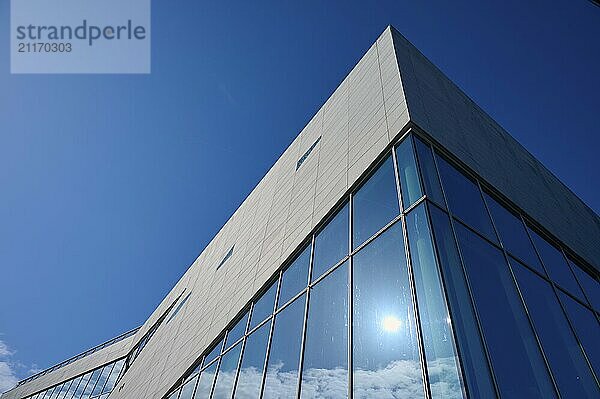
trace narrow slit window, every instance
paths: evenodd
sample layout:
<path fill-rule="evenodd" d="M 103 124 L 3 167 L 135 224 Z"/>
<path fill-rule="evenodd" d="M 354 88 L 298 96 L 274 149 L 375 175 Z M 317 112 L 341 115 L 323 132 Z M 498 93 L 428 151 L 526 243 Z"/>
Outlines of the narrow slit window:
<path fill-rule="evenodd" d="M 302 156 L 297 162 L 296 167 L 296 171 L 299 169 L 311 153 L 320 141 L 321 140 L 321 136 L 320 135 L 317 139 Z"/>
<path fill-rule="evenodd" d="M 217 271 L 232 255 L 234 250 L 234 244 L 229 250 L 225 256 L 221 261 L 217 267 Z"/>

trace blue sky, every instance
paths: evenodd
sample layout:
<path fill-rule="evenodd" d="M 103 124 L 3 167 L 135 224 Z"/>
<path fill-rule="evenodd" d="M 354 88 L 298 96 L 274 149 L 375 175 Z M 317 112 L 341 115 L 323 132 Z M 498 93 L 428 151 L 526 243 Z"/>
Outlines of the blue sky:
<path fill-rule="evenodd" d="M 389 23 L 399 30 L 594 210 L 600 213 L 600 187 L 597 183 L 599 138 L 598 97 L 600 90 L 600 8 L 585 0 L 479 2 L 475 1 L 382 2 L 326 2 L 318 1 L 225 4 L 187 1 L 152 3 L 152 75 L 9 75 L 9 1 L 0 2 L 0 329 L 0 379 L 23 378 L 33 369 L 45 368 L 142 323 L 314 113 Z"/>

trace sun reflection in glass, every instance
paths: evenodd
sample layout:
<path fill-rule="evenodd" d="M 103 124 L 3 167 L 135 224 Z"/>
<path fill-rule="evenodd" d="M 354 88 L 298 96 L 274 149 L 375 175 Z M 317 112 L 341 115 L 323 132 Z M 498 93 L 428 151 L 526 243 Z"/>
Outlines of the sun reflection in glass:
<path fill-rule="evenodd" d="M 382 321 L 382 327 L 384 331 L 394 333 L 392 332 L 396 332 L 400 329 L 402 322 L 401 324 L 401 320 L 396 317 L 392 315 L 390 315 L 385 317 Z"/>

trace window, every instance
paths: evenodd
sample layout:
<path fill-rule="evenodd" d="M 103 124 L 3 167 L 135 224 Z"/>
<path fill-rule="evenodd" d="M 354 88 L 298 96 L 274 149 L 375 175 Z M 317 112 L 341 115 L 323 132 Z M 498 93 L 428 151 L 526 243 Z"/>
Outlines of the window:
<path fill-rule="evenodd" d="M 217 269 L 218 269 L 233 255 L 234 247 L 236 245 L 233 245 L 226 254 L 219 264 L 218 263 Z"/>
<path fill-rule="evenodd" d="M 595 278 L 591 275 L 586 272 L 578 266 L 570 259 L 567 259 L 584 291 L 592 307 L 599 311 L 600 311 L 600 282 Z"/>
<path fill-rule="evenodd" d="M 348 391 L 348 358 L 347 354 L 348 340 L 348 274 L 347 263 L 344 263 L 315 286 L 310 293 L 310 303 L 307 324 L 303 364 L 301 392 L 301 398 L 309 398 L 326 397 L 331 399 L 346 398 Z"/>
<path fill-rule="evenodd" d="M 427 196 L 432 200 L 443 207 L 444 205 L 444 200 L 431 148 L 417 137 L 414 137 L 414 142 L 420 168 L 423 185 Z"/>
<path fill-rule="evenodd" d="M 301 291 L 307 287 L 308 283 L 308 275 L 310 259 L 310 246 L 307 246 L 283 273 L 278 302 L 280 308 Z"/>
<path fill-rule="evenodd" d="M 242 345 L 239 343 L 222 355 L 219 365 L 219 369 L 217 374 L 214 391 L 211 399 L 230 399 L 232 394 L 241 349 Z"/>
<path fill-rule="evenodd" d="M 398 223 L 371 242 L 354 257 L 353 269 L 353 389 L 355 397 L 408 397 L 413 398 L 424 397 L 424 390 L 414 314 L 402 234 L 402 223 Z"/>
<path fill-rule="evenodd" d="M 449 208 L 453 214 L 470 226 L 488 238 L 495 242 L 497 242 L 489 216 L 486 209 L 479 189 L 477 185 L 442 158 L 438 157 L 438 165 Z"/>
<path fill-rule="evenodd" d="M 246 312 L 242 317 L 228 332 L 226 338 L 226 348 L 232 345 L 242 338 L 246 330 L 248 319 L 248 313 Z"/>
<path fill-rule="evenodd" d="M 529 266 L 533 268 L 540 273 L 545 274 L 523 223 L 521 219 L 513 214 L 493 199 L 489 195 L 485 194 L 485 198 L 499 235 L 503 245 L 506 250 Z"/>
<path fill-rule="evenodd" d="M 451 228 L 449 216 L 435 206 L 430 206 L 430 210 L 436 245 L 440 258 L 440 264 L 445 280 L 449 303 L 452 313 L 452 318 L 457 334 L 458 347 L 463 355 L 461 359 L 465 373 L 465 377 L 469 393 L 476 398 L 490 398 L 495 397 L 495 391 L 483 344 L 478 328 L 476 318 L 469 295 L 469 291 L 462 268 L 461 263 Z"/>
<path fill-rule="evenodd" d="M 204 369 L 201 373 L 199 378 L 199 382 L 195 392 L 194 399 L 209 399 L 212 388 L 218 362 L 216 360 L 208 367 Z"/>
<path fill-rule="evenodd" d="M 421 204 L 407 215 L 406 220 L 410 253 L 419 309 L 419 314 L 431 391 L 432 398 L 462 398 L 462 388 L 459 363 L 455 347 L 452 328 L 432 242 L 427 217 L 425 205 Z"/>
<path fill-rule="evenodd" d="M 276 315 L 275 322 L 268 361 L 263 399 L 292 398 L 296 397 L 298 382 L 298 373 L 303 327 L 304 322 L 305 298 L 301 297 L 297 299 Z"/>
<path fill-rule="evenodd" d="M 296 167 L 296 171 L 299 169 L 311 153 L 320 141 L 321 140 L 321 136 L 320 135 L 317 139 L 302 156 L 297 162 Z"/>
<path fill-rule="evenodd" d="M 203 365 L 207 365 L 219 356 L 221 352 L 223 345 L 223 341 L 222 339 L 218 341 L 208 355 L 204 358 Z"/>
<path fill-rule="evenodd" d="M 274 310 L 275 297 L 277 292 L 277 281 L 270 286 L 270 287 L 254 304 L 252 310 L 250 324 L 250 330 L 254 328 L 272 314 Z"/>
<path fill-rule="evenodd" d="M 474 300 L 490 355 L 495 376 L 502 396 L 518 398 L 538 397 L 545 398 L 557 397 L 554 390 L 540 351 L 529 323 L 504 257 L 500 251 L 461 225 L 457 224 L 457 234 Z M 511 348 L 510 352 L 505 348 Z"/>
<path fill-rule="evenodd" d="M 179 397 L 179 399 L 192 399 L 192 396 L 194 392 L 194 390 L 198 381 L 198 376 L 197 376 L 192 379 L 186 382 L 184 386 L 182 388 L 181 393 Z"/>
<path fill-rule="evenodd" d="M 349 220 L 349 215 L 348 204 L 346 204 L 318 234 L 315 239 L 314 257 L 313 262 L 312 281 L 316 280 L 326 271 L 333 266 L 348 254 Z"/>
<path fill-rule="evenodd" d="M 600 391 L 588 366 L 577 342 L 550 284 L 514 261 L 513 270 L 516 276 L 527 306 L 556 382 L 561 396 L 565 398 L 600 398 Z"/>
<path fill-rule="evenodd" d="M 353 247 L 355 248 L 364 242 L 397 216 L 400 212 L 396 187 L 396 181 L 393 166 L 393 162 L 391 156 L 388 157 L 352 197 L 353 225 Z"/>
<path fill-rule="evenodd" d="M 413 150 L 412 137 L 410 136 L 403 140 L 396 149 L 396 156 L 402 196 L 402 201 L 404 209 L 408 208 L 413 203 L 423 195 L 421 188 Z"/>
<path fill-rule="evenodd" d="M 597 376 L 600 375 L 600 345 L 597 338 L 600 337 L 600 325 L 592 311 L 583 306 L 562 291 L 558 291 L 560 299 L 579 339 L 590 363 Z"/>
<path fill-rule="evenodd" d="M 535 232 L 531 230 L 530 231 L 532 238 L 550 278 L 559 285 L 581 299 L 586 300 L 566 260 L 561 251 L 548 242 Z"/>
<path fill-rule="evenodd" d="M 266 323 L 252 333 L 247 338 L 242 358 L 235 394 L 235 399 L 255 399 L 259 397 L 260 393 L 263 371 L 265 360 L 268 339 L 271 323 Z"/>

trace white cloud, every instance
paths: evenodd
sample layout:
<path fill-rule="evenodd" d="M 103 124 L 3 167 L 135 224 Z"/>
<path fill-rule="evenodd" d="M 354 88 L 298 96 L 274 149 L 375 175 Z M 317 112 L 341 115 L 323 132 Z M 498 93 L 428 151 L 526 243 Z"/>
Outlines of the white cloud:
<path fill-rule="evenodd" d="M 0 340 L 0 394 L 14 387 L 18 381 L 13 365 L 10 361 L 10 357 L 15 353 L 11 350 L 6 343 Z"/>

